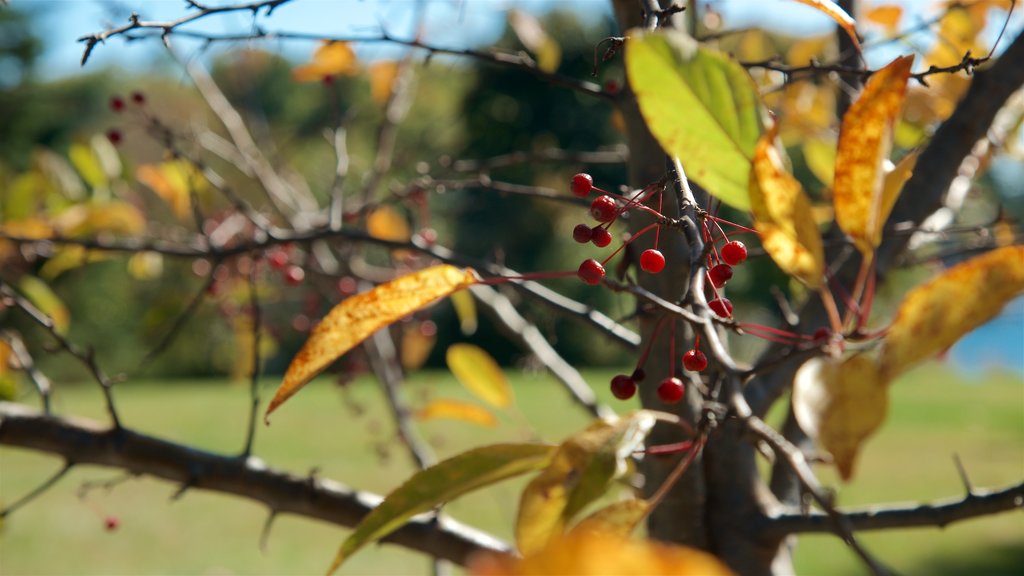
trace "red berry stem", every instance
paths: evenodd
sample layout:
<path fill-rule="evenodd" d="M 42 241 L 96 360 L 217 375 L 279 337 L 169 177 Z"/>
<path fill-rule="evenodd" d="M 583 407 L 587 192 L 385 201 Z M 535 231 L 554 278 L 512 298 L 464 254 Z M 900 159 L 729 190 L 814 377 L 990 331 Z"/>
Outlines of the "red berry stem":
<path fill-rule="evenodd" d="M 478 284 L 493 285 L 507 283 L 513 281 L 526 280 L 524 281 L 535 280 L 542 280 L 566 277 L 576 275 L 576 271 L 544 271 L 519 275 L 509 276 L 497 276 L 480 280 Z"/>
<path fill-rule="evenodd" d="M 679 453 L 690 450 L 693 446 L 693 439 L 680 442 L 653 446 L 636 452 L 651 455 L 665 455 Z"/>
<path fill-rule="evenodd" d="M 745 332 L 749 333 L 754 336 L 777 343 L 788 344 L 794 344 L 802 340 L 811 341 L 815 340 L 814 336 L 800 334 L 768 326 L 749 323 L 738 323 L 738 326 Z"/>
<path fill-rule="evenodd" d="M 861 310 L 856 327 L 857 331 L 861 331 L 865 327 L 870 315 L 876 290 L 876 275 L 873 268 L 868 276 L 867 287 L 862 302 Z"/>
<path fill-rule="evenodd" d="M 757 230 L 740 225 L 733 222 L 710 215 L 706 215 L 706 218 L 711 220 L 717 224 L 720 223 L 728 225 L 733 227 L 744 232 L 758 234 Z"/>
<path fill-rule="evenodd" d="M 669 368 L 669 372 L 668 376 L 671 377 L 675 375 L 676 359 L 675 345 L 676 329 L 676 319 L 673 317 L 670 322 L 669 357 L 670 355 Z"/>
<path fill-rule="evenodd" d="M 603 265 L 607 264 L 608 262 L 629 244 L 653 228 L 659 227 L 657 223 L 652 223 L 642 229 L 625 241 L 614 251 L 600 263 Z"/>
<path fill-rule="evenodd" d="M 643 365 L 645 365 L 650 353 L 653 344 L 656 340 L 664 326 L 665 322 L 669 319 L 669 315 L 663 315 L 657 322 L 654 327 L 650 338 L 647 343 L 638 360 L 636 366 L 637 369 L 641 369 Z"/>

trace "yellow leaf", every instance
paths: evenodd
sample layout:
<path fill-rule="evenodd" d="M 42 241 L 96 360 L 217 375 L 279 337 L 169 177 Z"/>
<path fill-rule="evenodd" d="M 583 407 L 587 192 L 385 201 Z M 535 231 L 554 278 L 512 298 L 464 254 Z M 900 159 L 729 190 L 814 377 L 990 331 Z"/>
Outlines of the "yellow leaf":
<path fill-rule="evenodd" d="M 478 325 L 477 312 L 475 304 L 475 300 L 469 291 L 459 291 L 451 295 L 451 301 L 460 323 L 460 331 L 465 335 L 471 335 L 475 333 Z"/>
<path fill-rule="evenodd" d="M 313 61 L 309 64 L 296 67 L 292 71 L 292 78 L 299 82 L 320 81 L 329 76 L 346 75 L 355 75 L 358 71 L 358 63 L 355 53 L 347 42 L 335 42 L 327 41 L 320 46 L 313 55 Z"/>
<path fill-rule="evenodd" d="M 399 69 L 399 63 L 395 61 L 378 61 L 369 66 L 368 73 L 370 83 L 371 95 L 372 100 L 379 104 L 385 104 L 391 95 L 393 83 L 397 77 Z"/>
<path fill-rule="evenodd" d="M 915 150 L 905 155 L 891 170 L 885 173 L 879 209 L 880 219 L 881 223 L 873 229 L 874 236 L 870 239 L 874 246 L 878 246 L 881 241 L 885 221 L 892 210 L 905 184 L 912 175 L 921 150 Z"/>
<path fill-rule="evenodd" d="M 34 217 L 30 217 L 14 221 L 3 222 L 0 227 L 4 234 L 13 237 L 33 240 L 46 239 L 52 237 L 54 232 L 51 224 L 42 218 Z"/>
<path fill-rule="evenodd" d="M 912 366 L 946 349 L 967 333 L 995 317 L 1008 302 L 1024 291 L 1024 246 L 1017 245 L 999 248 L 950 268 L 936 278 L 913 289 L 905 296 L 885 337 L 881 358 L 881 373 L 891 379 Z"/>
<path fill-rule="evenodd" d="M 827 35 L 801 39 L 794 41 L 787 51 L 786 56 L 786 63 L 793 66 L 804 66 L 816 59 L 820 61 L 826 50 L 834 41 L 832 33 Z"/>
<path fill-rule="evenodd" d="M 136 171 L 137 180 L 147 186 L 159 197 L 169 205 L 176 217 L 184 219 L 190 216 L 191 206 L 191 195 L 190 190 L 194 188 L 198 190 L 200 183 L 205 183 L 205 179 L 194 166 L 183 160 L 165 162 L 159 165 L 153 165 L 145 164 L 138 167 Z"/>
<path fill-rule="evenodd" d="M 889 34 L 896 33 L 904 11 L 900 5 L 880 5 L 868 9 L 863 14 L 864 19 L 884 27 Z"/>
<path fill-rule="evenodd" d="M 289 365 L 283 381 L 265 412 L 265 418 L 332 362 L 380 329 L 429 304 L 477 281 L 478 277 L 472 269 L 461 269 L 448 265 L 438 265 L 396 278 L 365 292 L 349 297 L 334 307 L 314 329 L 310 337 Z"/>
<path fill-rule="evenodd" d="M 54 331 L 61 335 L 66 334 L 70 324 L 70 312 L 57 294 L 42 280 L 36 277 L 25 275 L 19 283 L 19 288 L 23 295 L 37 308 L 52 320 Z"/>
<path fill-rule="evenodd" d="M 505 375 L 495 360 L 485 351 L 476 345 L 465 343 L 459 343 L 449 346 L 446 352 L 446 361 L 449 368 L 463 386 L 479 398 L 492 405 L 501 408 L 509 406 L 512 402 L 512 393 Z"/>
<path fill-rule="evenodd" d="M 831 18 L 845 31 L 852 41 L 857 50 L 861 50 L 860 44 L 855 27 L 855 20 L 839 6 L 830 0 L 795 0 L 798 2 L 812 7 L 822 12 Z"/>
<path fill-rule="evenodd" d="M 895 124 L 902 108 L 914 55 L 899 57 L 870 78 L 862 94 L 844 116 L 838 144 L 835 173 L 834 202 L 837 223 L 865 255 L 872 254 L 881 238 L 881 230 L 896 199 L 884 199 L 884 163 L 888 158 L 891 150 Z"/>
<path fill-rule="evenodd" d="M 777 123 L 759 140 L 755 150 L 750 180 L 750 201 L 755 227 L 760 234 L 762 245 L 775 262 L 784 272 L 797 278 L 811 288 L 818 288 L 822 282 L 824 267 L 823 248 L 819 231 L 815 222 L 810 203 L 800 184 L 785 168 L 780 154 L 773 144 L 778 128 Z"/>
<path fill-rule="evenodd" d="M 110 258 L 110 254 L 95 250 L 87 250 L 84 246 L 69 245 L 60 247 L 46 262 L 39 270 L 38 275 L 47 281 L 51 281 L 63 273 L 90 263 L 106 260 Z"/>
<path fill-rule="evenodd" d="M 794 379 L 792 398 L 793 412 L 802 429 L 817 443 L 832 455 L 841 477 L 847 481 L 852 477 L 854 461 L 862 444 L 884 421 L 888 406 L 887 381 L 879 372 L 878 364 L 871 358 L 862 354 L 842 360 L 833 358 L 813 358 L 800 367 Z"/>
<path fill-rule="evenodd" d="M 76 237 L 94 235 L 101 232 L 136 235 L 145 230 L 146 220 L 143 214 L 133 205 L 120 201 L 96 203 L 85 203 L 74 205 L 60 213 L 58 217 L 54 219 L 53 225 L 58 234 L 70 237 Z"/>
<path fill-rule="evenodd" d="M 540 22 L 535 17 L 528 13 L 520 10 L 513 9 L 508 11 L 508 20 L 509 24 L 523 45 L 535 55 L 537 60 L 537 67 L 544 72 L 551 73 L 556 71 L 560 63 L 562 54 L 560 46 L 543 28 Z"/>
<path fill-rule="evenodd" d="M 415 416 L 419 420 L 442 419 L 460 420 L 488 427 L 493 427 L 497 425 L 497 421 L 494 415 L 486 409 L 477 405 L 453 399 L 435 399 L 419 410 Z"/>
<path fill-rule="evenodd" d="M 650 506 L 647 501 L 640 499 L 631 499 L 613 503 L 596 511 L 582 520 L 572 528 L 571 533 L 580 532 L 596 532 L 624 537 L 628 537 L 635 529 L 638 524 L 646 517 Z"/>
<path fill-rule="evenodd" d="M 510 555 L 487 553 L 472 557 L 468 569 L 473 576 L 525 576 L 548 575 L 602 576 L 612 575 L 623 576 L 725 576 L 733 574 L 722 562 L 710 554 L 699 550 L 647 540 L 631 539 L 600 533 L 581 532 L 554 539 L 543 548 L 519 558 Z"/>
<path fill-rule="evenodd" d="M 430 333 L 424 333 L 420 326 L 406 325 L 403 329 L 400 354 L 400 360 L 403 368 L 407 371 L 412 371 L 421 367 L 426 361 L 436 342 L 436 334 Z"/>
<path fill-rule="evenodd" d="M 105 172 L 97 156 L 89 145 L 80 143 L 74 143 L 69 147 L 68 156 L 70 161 L 84 181 L 93 189 L 104 188 L 108 185 L 108 180 Z"/>
<path fill-rule="evenodd" d="M 409 240 L 411 234 L 409 226 L 405 218 L 394 208 L 384 205 L 373 210 L 367 219 L 367 231 L 370 236 L 384 240 L 399 242 L 404 242 Z"/>

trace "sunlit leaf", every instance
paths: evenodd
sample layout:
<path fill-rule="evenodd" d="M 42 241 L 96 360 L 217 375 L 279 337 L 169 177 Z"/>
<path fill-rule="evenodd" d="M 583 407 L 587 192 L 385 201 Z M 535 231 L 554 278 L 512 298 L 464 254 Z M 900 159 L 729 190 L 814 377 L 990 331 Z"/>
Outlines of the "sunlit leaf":
<path fill-rule="evenodd" d="M 902 6 L 891 4 L 872 6 L 862 13 L 863 19 L 881 26 L 886 29 L 887 33 L 892 34 L 896 32 L 903 14 L 903 10 Z"/>
<path fill-rule="evenodd" d="M 471 269 L 461 269 L 448 265 L 438 265 L 396 278 L 365 292 L 349 297 L 333 308 L 314 329 L 310 337 L 288 367 L 284 379 L 267 408 L 265 418 L 332 362 L 380 329 L 429 304 L 477 281 L 477 274 Z"/>
<path fill-rule="evenodd" d="M 395 61 L 379 61 L 370 65 L 367 72 L 370 80 L 371 97 L 375 103 L 383 104 L 387 102 L 392 92 L 392 87 L 398 75 L 400 64 Z"/>
<path fill-rule="evenodd" d="M 813 60 L 821 60 L 827 48 L 833 44 L 835 37 L 831 34 L 826 35 L 799 39 L 793 42 L 788 49 L 786 55 L 786 63 L 793 66 L 805 66 Z"/>
<path fill-rule="evenodd" d="M 468 569 L 473 576 L 535 576 L 542 575 L 609 576 L 725 576 L 733 574 L 723 563 L 711 554 L 695 549 L 648 540 L 628 539 L 617 536 L 592 532 L 576 532 L 554 539 L 542 548 L 521 558 L 503 554 L 485 553 L 471 558 Z"/>
<path fill-rule="evenodd" d="M 825 450 L 831 454 L 842 478 L 848 481 L 852 476 L 855 459 L 862 444 L 885 420 L 888 404 L 887 382 L 881 375 L 874 359 L 862 354 L 842 360 L 833 358 L 813 358 L 800 367 L 794 379 L 792 398 L 793 412 L 802 429 Z"/>
<path fill-rule="evenodd" d="M 165 202 L 169 205 L 176 217 L 183 219 L 190 217 L 192 192 L 200 193 L 205 190 L 208 184 L 201 172 L 191 163 L 185 160 L 172 160 L 156 165 L 140 165 L 136 171 L 136 178 L 152 190 Z"/>
<path fill-rule="evenodd" d="M 538 444 L 499 444 L 473 449 L 450 458 L 415 474 L 391 493 L 365 517 L 341 546 L 328 572 L 333 573 L 348 557 L 367 544 L 385 537 L 414 516 L 470 492 L 522 474 L 544 468 L 555 450 L 554 446 Z"/>
<path fill-rule="evenodd" d="M 475 404 L 457 400 L 439 398 L 432 401 L 416 412 L 415 417 L 419 420 L 444 419 L 464 421 L 483 426 L 492 427 L 497 425 L 497 420 L 491 412 L 484 408 Z"/>
<path fill-rule="evenodd" d="M 834 170 L 836 154 L 835 142 L 819 138 L 807 138 L 802 143 L 802 149 L 804 160 L 812 174 L 825 186 L 831 188 L 834 180 Z"/>
<path fill-rule="evenodd" d="M 582 520 L 573 527 L 571 532 L 596 532 L 627 537 L 634 531 L 636 527 L 646 516 L 650 507 L 647 501 L 640 499 L 630 499 L 611 504 L 594 512 Z"/>
<path fill-rule="evenodd" d="M 100 233 L 110 233 L 130 235 L 137 235 L 144 231 L 146 226 L 146 218 L 138 208 L 126 202 L 120 201 L 94 202 L 77 204 L 61 212 L 53 221 L 54 227 L 58 234 L 69 237 L 91 236 Z"/>
<path fill-rule="evenodd" d="M 538 68 L 545 72 L 551 73 L 556 71 L 561 61 L 562 52 L 560 46 L 556 40 L 546 32 L 538 19 L 525 11 L 513 9 L 508 11 L 508 22 L 515 34 L 526 48 L 535 55 Z"/>
<path fill-rule="evenodd" d="M 17 175 L 6 188 L 0 190 L 0 208 L 6 221 L 22 220 L 34 216 L 47 198 L 52 194 L 58 193 L 56 188 L 50 180 L 41 172 L 36 169 Z"/>
<path fill-rule="evenodd" d="M 52 237 L 54 233 L 52 225 L 44 219 L 36 217 L 32 217 L 13 221 L 3 222 L 0 228 L 4 234 L 13 237 L 28 239 L 44 239 Z"/>
<path fill-rule="evenodd" d="M 755 227 L 760 235 L 762 244 L 767 252 L 783 271 L 797 278 L 811 288 L 818 288 L 822 283 L 824 268 L 824 256 L 820 233 L 814 220 L 810 203 L 799 182 L 785 168 L 780 154 L 774 145 L 774 138 L 778 128 L 775 124 L 757 144 L 749 186 L 751 207 Z"/>
<path fill-rule="evenodd" d="M 372 236 L 379 239 L 400 242 L 408 241 L 411 235 L 410 228 L 405 218 L 396 210 L 389 206 L 383 205 L 373 210 L 367 218 L 367 232 Z"/>
<path fill-rule="evenodd" d="M 66 334 L 70 324 L 70 312 L 58 295 L 54 292 L 47 283 L 37 277 L 26 275 L 21 278 L 18 287 L 22 294 L 37 308 L 52 319 L 54 330 L 60 334 Z"/>
<path fill-rule="evenodd" d="M 93 189 L 104 188 L 108 185 L 108 179 L 102 165 L 92 149 L 89 145 L 81 143 L 74 143 L 69 147 L 68 154 L 70 161 L 84 181 Z"/>
<path fill-rule="evenodd" d="M 459 320 L 460 330 L 464 335 L 471 335 L 475 333 L 478 325 L 477 311 L 474 298 L 469 291 L 460 291 L 452 294 L 451 301 L 454 309 Z"/>
<path fill-rule="evenodd" d="M 885 337 L 881 358 L 881 372 L 890 379 L 921 361 L 931 357 L 952 345 L 964 335 L 995 317 L 1009 301 L 1024 291 L 1024 246 L 1016 245 L 996 249 L 950 268 L 939 276 L 913 289 L 905 296 Z"/>
<path fill-rule="evenodd" d="M 515 531 L 517 545 L 521 553 L 528 555 L 542 549 L 552 539 L 562 534 L 570 521 L 586 506 L 607 492 L 614 479 L 624 474 L 627 469 L 626 461 L 641 444 L 655 422 L 654 417 L 647 411 L 639 411 L 613 422 L 599 420 L 562 442 L 547 468 L 527 485 L 521 496 Z"/>
<path fill-rule="evenodd" d="M 412 371 L 421 367 L 427 360 L 436 342 L 436 334 L 430 333 L 424 333 L 420 326 L 410 325 L 403 326 L 400 354 L 400 360 L 403 368 L 407 371 Z"/>
<path fill-rule="evenodd" d="M 884 221 L 891 212 L 904 186 L 913 173 L 921 150 L 914 150 L 903 157 L 891 170 L 887 170 L 884 177 L 881 199 L 879 205 L 879 214 L 884 216 L 882 224 L 874 228 L 875 236 L 870 239 L 876 247 L 881 243 Z"/>
<path fill-rule="evenodd" d="M 355 75 L 358 71 L 358 61 L 355 53 L 348 43 L 339 41 L 332 42 L 328 41 L 322 44 L 315 52 L 311 63 L 297 67 L 292 70 L 292 78 L 299 82 L 320 81 L 329 76 L 346 75 Z"/>
<path fill-rule="evenodd" d="M 855 20 L 839 6 L 830 0 L 796 0 L 796 1 L 814 8 L 824 13 L 836 22 L 846 33 L 850 38 L 859 52 L 861 47 L 855 26 L 856 26 Z"/>
<path fill-rule="evenodd" d="M 881 231 L 896 198 L 885 198 L 885 175 L 884 164 L 891 151 L 895 124 L 901 111 L 914 55 L 899 57 L 870 78 L 858 100 L 853 103 L 844 117 L 838 143 L 833 196 L 837 223 L 865 255 L 872 253 L 881 238 Z"/>
<path fill-rule="evenodd" d="M 497 362 L 485 351 L 476 345 L 465 343 L 457 343 L 449 346 L 446 352 L 446 361 L 449 368 L 463 386 L 479 398 L 492 405 L 501 408 L 509 406 L 512 402 L 512 393 L 506 377 Z"/>
<path fill-rule="evenodd" d="M 748 185 L 750 164 L 761 129 L 761 111 L 757 89 L 747 72 L 735 61 L 725 55 L 701 46 L 683 34 L 668 30 L 652 33 L 633 30 L 627 43 L 626 66 L 629 81 L 648 127 L 667 153 L 680 159 L 689 177 L 727 204 L 742 210 L 749 209 Z"/>

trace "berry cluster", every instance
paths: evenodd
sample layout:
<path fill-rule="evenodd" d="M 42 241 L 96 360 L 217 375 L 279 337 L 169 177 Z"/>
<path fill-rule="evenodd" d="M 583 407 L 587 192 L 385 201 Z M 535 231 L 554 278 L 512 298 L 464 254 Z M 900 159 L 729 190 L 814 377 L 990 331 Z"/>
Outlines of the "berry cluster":
<path fill-rule="evenodd" d="M 110 97 L 109 106 L 112 112 L 119 114 L 126 111 L 127 107 L 126 99 L 118 95 Z M 123 140 L 123 134 L 119 128 L 111 128 L 106 133 L 108 140 L 115 146 L 119 145 Z M 134 105 L 141 108 L 146 102 L 146 98 L 144 93 L 140 91 L 133 91 L 129 98 Z"/>

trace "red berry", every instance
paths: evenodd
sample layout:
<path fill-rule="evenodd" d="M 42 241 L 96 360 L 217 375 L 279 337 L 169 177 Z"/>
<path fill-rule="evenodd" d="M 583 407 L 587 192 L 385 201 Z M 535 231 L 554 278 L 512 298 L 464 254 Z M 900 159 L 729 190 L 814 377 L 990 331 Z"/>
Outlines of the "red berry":
<path fill-rule="evenodd" d="M 719 316 L 728 318 L 732 316 L 733 306 L 731 302 L 728 298 L 716 298 L 707 303 L 709 307 L 713 312 Z"/>
<path fill-rule="evenodd" d="M 630 377 L 623 374 L 619 374 L 612 378 L 610 387 L 612 392 L 615 397 L 621 400 L 626 400 L 630 398 L 635 394 L 637 387 L 635 382 Z"/>
<path fill-rule="evenodd" d="M 630 378 L 636 382 L 640 382 L 644 380 L 646 376 L 644 370 L 640 368 L 636 368 L 633 372 Z"/>
<path fill-rule="evenodd" d="M 718 264 L 710 269 L 708 275 L 710 283 L 716 288 L 720 288 L 726 284 L 733 276 L 733 268 L 728 264 Z"/>
<path fill-rule="evenodd" d="M 582 198 L 588 196 L 593 187 L 593 179 L 589 174 L 583 173 L 579 173 L 574 175 L 571 182 L 571 190 L 574 195 Z"/>
<path fill-rule="evenodd" d="M 145 95 L 140 91 L 134 91 L 131 95 L 131 100 L 137 105 L 143 105 L 145 102 Z"/>
<path fill-rule="evenodd" d="M 592 234 L 591 241 L 595 246 L 603 248 L 609 245 L 612 240 L 612 236 L 608 230 L 600 226 L 596 226 L 591 229 Z"/>
<path fill-rule="evenodd" d="M 574 227 L 572 235 L 574 240 L 579 243 L 584 244 L 590 242 L 593 237 L 593 232 L 590 226 L 581 223 Z"/>
<path fill-rule="evenodd" d="M 707 368 L 708 362 L 704 353 L 696 349 L 692 349 L 683 354 L 682 363 L 685 369 L 690 371 L 699 372 Z"/>
<path fill-rule="evenodd" d="M 337 289 L 340 294 L 344 296 L 348 296 L 355 293 L 358 287 L 357 282 L 353 277 L 347 276 L 340 278 L 337 282 Z"/>
<path fill-rule="evenodd" d="M 665 257 L 659 250 L 653 249 L 647 249 L 640 255 L 640 266 L 642 270 L 651 273 L 658 273 L 664 269 L 665 263 Z"/>
<path fill-rule="evenodd" d="M 289 256 L 283 249 L 275 249 L 268 253 L 267 258 L 269 264 L 272 268 L 280 270 L 284 268 L 289 263 Z"/>
<path fill-rule="evenodd" d="M 122 134 L 120 130 L 114 129 L 110 129 L 106 134 L 109 141 L 115 146 L 119 144 L 122 140 Z"/>
<path fill-rule="evenodd" d="M 618 94 L 621 88 L 618 81 L 614 79 L 610 79 L 604 83 L 604 90 L 608 93 L 612 95 Z"/>
<path fill-rule="evenodd" d="M 602 195 L 595 199 L 592 203 L 590 208 L 590 212 L 593 218 L 600 222 L 611 222 L 617 215 L 618 207 L 614 199 L 610 196 L 606 195 Z"/>
<path fill-rule="evenodd" d="M 722 259 L 729 265 L 735 266 L 743 262 L 747 259 L 747 249 L 743 243 L 739 241 L 730 241 L 722 247 L 721 252 Z"/>
<path fill-rule="evenodd" d="M 330 86 L 334 84 L 335 77 L 329 74 L 322 77 L 322 81 L 325 86 Z"/>
<path fill-rule="evenodd" d="M 581 263 L 577 273 L 580 279 L 590 285 L 598 285 L 605 276 L 605 270 L 602 264 L 593 259 L 587 259 Z"/>
<path fill-rule="evenodd" d="M 116 530 L 119 526 L 120 522 L 116 516 L 109 516 L 104 519 L 104 525 L 106 530 L 111 532 Z"/>
<path fill-rule="evenodd" d="M 284 273 L 284 280 L 290 285 L 294 286 L 300 284 L 304 279 L 305 274 L 303 268 L 299 266 L 292 265 L 287 268 Z"/>
<path fill-rule="evenodd" d="M 119 96 L 114 96 L 109 100 L 109 105 L 112 111 L 116 113 L 119 113 L 123 111 L 125 107 L 125 103 L 124 99 Z"/>
<path fill-rule="evenodd" d="M 831 330 L 825 327 L 821 327 L 814 332 L 812 337 L 815 342 L 823 342 L 828 341 L 831 337 Z"/>
<path fill-rule="evenodd" d="M 683 398 L 685 390 L 683 382 L 678 378 L 673 377 L 664 379 L 659 385 L 657 389 L 657 394 L 660 400 L 667 404 L 674 404 L 679 402 Z"/>

